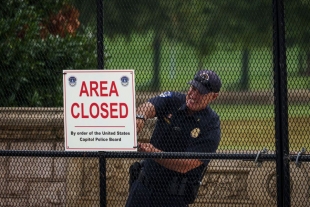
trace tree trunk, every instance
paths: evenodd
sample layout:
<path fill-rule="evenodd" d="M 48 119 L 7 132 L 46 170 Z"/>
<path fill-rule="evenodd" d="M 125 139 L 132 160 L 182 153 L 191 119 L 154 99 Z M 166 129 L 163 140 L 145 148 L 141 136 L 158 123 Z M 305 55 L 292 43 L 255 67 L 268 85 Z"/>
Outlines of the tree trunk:
<path fill-rule="evenodd" d="M 151 82 L 150 87 L 151 91 L 159 91 L 160 89 L 160 65 L 161 47 L 161 35 L 159 31 L 155 31 L 155 36 L 153 41 L 154 59 L 153 77 L 152 81 Z"/>
<path fill-rule="evenodd" d="M 298 75 L 305 76 L 310 76 L 310 51 L 305 51 L 302 49 L 300 49 L 298 55 Z"/>
<path fill-rule="evenodd" d="M 307 66 L 304 72 L 304 75 L 309 76 L 310 76 L 310 51 L 307 51 L 306 59 L 307 58 L 306 60 Z"/>
<path fill-rule="evenodd" d="M 300 49 L 298 53 L 298 75 L 303 75 L 305 69 L 304 64 L 304 53 L 302 49 Z"/>
<path fill-rule="evenodd" d="M 241 78 L 239 84 L 239 89 L 243 91 L 245 91 L 249 90 L 249 51 L 248 49 L 244 49 L 242 52 L 242 63 L 241 74 Z"/>
<path fill-rule="evenodd" d="M 200 70 L 204 69 L 203 59 L 200 55 L 199 57 L 198 64 L 198 70 Z"/>

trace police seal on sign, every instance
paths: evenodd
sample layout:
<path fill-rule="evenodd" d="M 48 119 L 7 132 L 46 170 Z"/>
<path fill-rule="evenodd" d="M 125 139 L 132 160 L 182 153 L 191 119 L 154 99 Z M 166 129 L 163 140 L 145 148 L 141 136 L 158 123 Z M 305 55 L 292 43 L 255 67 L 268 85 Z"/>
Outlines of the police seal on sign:
<path fill-rule="evenodd" d="M 75 86 L 76 85 L 76 81 L 77 81 L 76 77 L 72 76 L 71 75 L 68 79 L 70 87 L 71 86 Z"/>
<path fill-rule="evenodd" d="M 126 76 L 122 76 L 121 79 L 121 83 L 123 86 L 127 86 L 129 83 L 129 78 Z"/>

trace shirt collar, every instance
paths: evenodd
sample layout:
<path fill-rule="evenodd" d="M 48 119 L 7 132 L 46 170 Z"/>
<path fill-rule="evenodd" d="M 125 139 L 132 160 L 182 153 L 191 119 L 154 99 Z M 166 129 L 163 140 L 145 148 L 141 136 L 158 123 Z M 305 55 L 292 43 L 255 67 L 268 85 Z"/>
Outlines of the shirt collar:
<path fill-rule="evenodd" d="M 197 121 L 202 120 L 203 120 L 203 117 L 206 117 L 208 113 L 209 109 L 209 107 L 208 105 L 205 109 L 198 111 L 192 114 L 192 115 Z M 185 102 L 179 109 L 180 110 L 185 111 L 187 109 L 186 104 Z"/>

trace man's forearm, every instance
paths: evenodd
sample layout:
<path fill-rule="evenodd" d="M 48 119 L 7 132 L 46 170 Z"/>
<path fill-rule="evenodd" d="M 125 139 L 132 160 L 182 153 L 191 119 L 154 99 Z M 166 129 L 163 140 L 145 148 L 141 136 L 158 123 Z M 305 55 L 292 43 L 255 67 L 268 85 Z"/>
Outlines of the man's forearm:
<path fill-rule="evenodd" d="M 176 171 L 181 173 L 185 173 L 203 164 L 203 162 L 197 159 L 154 159 L 156 162 L 165 167 L 171 170 Z M 155 147 L 150 143 L 139 143 L 139 151 L 144 152 L 164 152 L 159 149 Z"/>
<path fill-rule="evenodd" d="M 139 106 L 136 111 L 137 116 L 142 116 L 145 118 L 143 119 L 137 119 L 137 134 L 139 134 L 142 130 L 144 126 L 145 122 L 147 119 L 155 117 L 156 113 L 155 111 L 155 107 L 149 102 L 148 102 Z"/>
<path fill-rule="evenodd" d="M 156 162 L 165 167 L 171 170 L 176 171 L 181 173 L 185 173 L 203 164 L 204 163 L 197 159 L 155 159 Z"/>
<path fill-rule="evenodd" d="M 155 108 L 153 104 L 149 102 L 145 102 L 147 103 L 144 103 L 137 108 L 136 113 L 140 115 L 142 115 L 147 119 L 155 117 L 156 113 Z"/>

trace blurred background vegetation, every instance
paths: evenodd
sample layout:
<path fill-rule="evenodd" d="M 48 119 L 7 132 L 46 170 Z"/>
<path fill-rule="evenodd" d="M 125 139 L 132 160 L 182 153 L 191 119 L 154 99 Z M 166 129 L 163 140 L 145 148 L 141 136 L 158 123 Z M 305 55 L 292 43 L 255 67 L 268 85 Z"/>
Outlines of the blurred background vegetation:
<path fill-rule="evenodd" d="M 136 89 L 140 94 L 168 90 L 186 91 L 188 87 L 187 82 L 199 68 L 209 68 L 216 71 L 221 77 L 223 84 L 223 92 L 244 92 L 249 93 L 270 91 L 273 97 L 273 17 L 271 0 L 252 1 L 244 0 L 194 0 L 190 1 L 176 0 L 110 0 L 103 1 L 104 19 L 103 25 L 104 39 L 104 57 L 105 69 L 134 69 L 136 77 Z M 63 106 L 62 83 L 62 69 L 97 69 L 97 49 L 96 0 L 47 0 L 43 1 L 25 0 L 4 0 L 0 5 L 0 107 L 59 107 Z M 310 31 L 309 27 L 310 15 L 310 1 L 302 0 L 284 0 L 285 12 L 288 83 L 289 90 L 301 97 L 296 103 L 289 106 L 289 117 L 310 117 L 308 107 L 309 101 L 305 95 L 309 93 L 310 85 Z M 238 122 L 245 120 L 263 128 L 249 131 L 257 136 L 256 148 L 264 144 L 258 140 L 266 140 L 268 146 L 274 146 L 274 105 L 248 104 L 239 105 L 232 102 L 214 106 L 224 121 L 234 121 L 224 124 L 222 146 L 229 148 L 248 145 L 247 140 L 242 134 L 249 136 L 247 125 Z M 304 120 L 293 124 L 300 124 L 302 131 L 290 131 L 291 135 L 301 140 L 306 140 Z M 235 144 L 231 146 L 231 136 L 235 137 Z M 239 126 L 238 130 L 229 130 L 234 126 Z M 255 120 L 262 120 L 260 126 Z M 261 130 L 267 132 L 262 135 Z M 239 99 L 238 94 L 234 99 Z"/>
<path fill-rule="evenodd" d="M 0 84 L 1 106 L 62 106 L 62 69 L 89 68 L 96 67 L 96 35 L 92 27 L 92 32 L 88 32 L 87 26 L 80 25 L 79 16 L 79 12 L 69 1 L 60 1 L 48 0 L 43 2 L 27 0 L 23 1 L 11 0 L 6 0 L 1 3 L 0 12 L 0 70 L 1 80 Z"/>
<path fill-rule="evenodd" d="M 230 1 L 209 1 L 199 0 L 191 1 L 173 0 L 168 2 L 163 0 L 136 0 L 132 1 L 124 0 L 104 1 L 104 25 L 105 69 L 136 69 L 136 82 L 138 91 L 187 90 L 187 82 L 199 68 L 208 68 L 218 71 L 224 82 L 223 90 L 238 91 L 269 90 L 273 88 L 272 1 L 266 0 L 251 2 L 246 0 Z M 68 0 L 47 0 L 43 2 L 31 1 L 5 0 L 0 6 L 0 40 L 1 76 L 0 95 L 8 98 L 0 100 L 1 106 L 62 106 L 62 88 L 61 73 L 63 69 L 96 69 L 97 65 L 96 16 L 96 1 Z M 295 1 L 287 0 L 285 4 L 286 12 L 287 60 L 289 89 L 309 89 L 310 62 L 309 35 L 308 20 L 310 19 L 309 2 L 302 0 Z"/>

